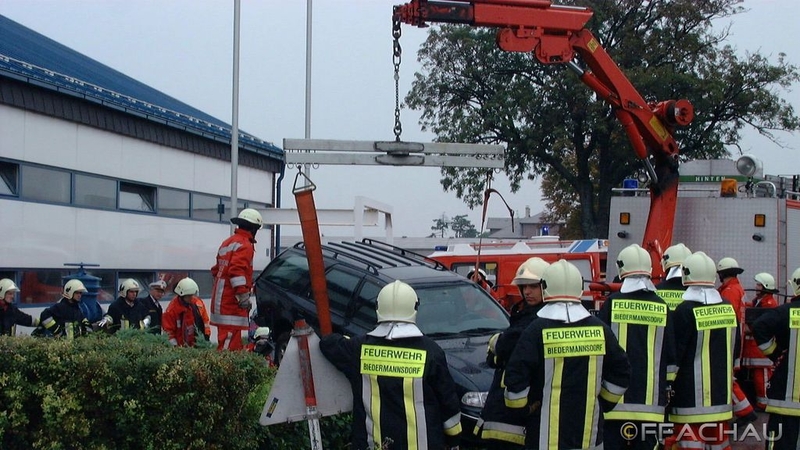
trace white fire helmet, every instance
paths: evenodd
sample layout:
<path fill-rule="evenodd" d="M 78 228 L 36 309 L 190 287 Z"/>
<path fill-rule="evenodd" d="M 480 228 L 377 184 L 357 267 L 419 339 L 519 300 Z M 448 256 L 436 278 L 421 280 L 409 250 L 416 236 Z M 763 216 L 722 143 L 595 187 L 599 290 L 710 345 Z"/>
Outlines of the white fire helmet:
<path fill-rule="evenodd" d="M 629 276 L 638 275 L 642 275 L 651 276 L 652 268 L 652 261 L 648 252 L 637 244 L 631 244 L 620 251 L 616 262 L 618 269 L 620 278 L 623 279 Z"/>
<path fill-rule="evenodd" d="M 789 281 L 789 286 L 794 296 L 800 295 L 800 267 L 793 272 L 791 277 Z"/>
<path fill-rule="evenodd" d="M 538 257 L 532 257 L 527 260 L 518 267 L 515 278 L 512 280 L 511 284 L 516 285 L 522 285 L 539 284 L 544 271 L 550 264 L 544 260 Z"/>
<path fill-rule="evenodd" d="M 377 323 L 389 321 L 415 323 L 416 319 L 418 304 L 418 298 L 416 293 L 412 287 L 405 283 L 398 280 L 387 285 L 382 288 L 377 297 Z"/>
<path fill-rule="evenodd" d="M 253 337 L 256 340 L 262 337 L 265 338 L 269 337 L 271 331 L 269 327 L 258 327 L 255 331 Z"/>
<path fill-rule="evenodd" d="M 673 267 L 681 265 L 688 256 L 692 254 L 691 250 L 687 246 L 682 243 L 678 243 L 667 248 L 662 257 L 661 262 L 662 268 L 664 272 Z"/>
<path fill-rule="evenodd" d="M 76 279 L 68 280 L 65 285 L 62 293 L 63 297 L 69 299 L 73 299 L 73 294 L 76 292 L 80 292 L 84 293 L 88 291 L 84 285 L 80 280 Z"/>
<path fill-rule="evenodd" d="M 755 275 L 754 280 L 762 285 L 766 291 L 777 292 L 775 288 L 775 279 L 771 274 L 764 272 Z"/>
<path fill-rule="evenodd" d="M 745 271 L 740 267 L 738 263 L 734 258 L 728 257 L 724 257 L 718 262 L 717 267 L 717 271 L 720 275 L 727 276 L 736 275 L 740 274 Z"/>
<path fill-rule="evenodd" d="M 122 297 L 127 297 L 128 292 L 132 290 L 135 291 L 141 291 L 140 284 L 135 280 L 130 278 L 124 280 L 120 285 L 119 292 Z"/>
<path fill-rule="evenodd" d="M 0 281 L 0 302 L 4 299 L 7 292 L 15 292 L 20 290 L 11 279 L 5 278 Z"/>
<path fill-rule="evenodd" d="M 246 208 L 241 211 L 236 218 L 229 219 L 232 223 L 238 226 L 242 226 L 246 227 L 259 229 L 263 228 L 263 220 L 261 214 L 257 210 L 250 208 Z"/>
<path fill-rule="evenodd" d="M 583 291 L 583 278 L 578 268 L 567 261 L 562 259 L 548 266 L 542 276 L 543 298 L 543 302 L 580 302 Z"/>
<path fill-rule="evenodd" d="M 199 295 L 199 288 L 196 282 L 192 279 L 187 277 L 180 280 L 176 285 L 174 289 L 175 294 L 181 297 L 188 295 L 195 296 Z"/>
<path fill-rule="evenodd" d="M 714 287 L 716 278 L 716 267 L 712 259 L 703 252 L 698 251 L 687 257 L 683 263 L 682 285 L 687 286 Z"/>

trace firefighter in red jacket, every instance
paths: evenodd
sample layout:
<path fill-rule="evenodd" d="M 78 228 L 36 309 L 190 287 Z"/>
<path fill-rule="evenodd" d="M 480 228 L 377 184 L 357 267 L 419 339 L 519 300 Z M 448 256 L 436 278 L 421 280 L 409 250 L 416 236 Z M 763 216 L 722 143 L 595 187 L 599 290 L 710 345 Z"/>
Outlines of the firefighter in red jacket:
<path fill-rule="evenodd" d="M 755 319 L 751 320 L 746 317 L 744 328 L 744 341 L 743 345 L 741 367 L 748 372 L 749 379 L 753 381 L 756 397 L 756 407 L 762 411 L 765 409 L 767 400 L 767 384 L 773 372 L 773 363 L 759 348 L 753 337 L 750 325 Z M 751 301 L 745 302 L 746 312 L 751 308 L 774 308 L 779 305 L 773 295 L 779 291 L 775 287 L 775 280 L 771 274 L 763 272 L 755 275 L 756 287 L 756 295 Z"/>
<path fill-rule="evenodd" d="M 744 272 L 735 259 L 730 257 L 726 257 L 719 260 L 717 264 L 717 274 L 721 284 L 717 289 L 721 297 L 730 303 L 734 308 L 739 326 L 735 346 L 734 373 L 738 372 L 741 366 L 741 353 L 743 342 L 743 338 L 744 310 L 745 292 L 737 276 Z M 732 387 L 734 414 L 738 423 L 749 423 L 757 419 L 754 409 L 736 380 L 734 380 Z"/>
<path fill-rule="evenodd" d="M 169 341 L 173 346 L 194 347 L 199 337 L 201 339 L 206 335 L 205 324 L 202 314 L 194 300 L 199 293 L 199 288 L 195 281 L 190 278 L 183 278 L 176 285 L 174 289 L 176 296 L 168 305 L 162 317 L 162 329 L 167 336 Z"/>
<path fill-rule="evenodd" d="M 249 314 L 252 304 L 250 298 L 253 285 L 252 280 L 255 237 L 258 230 L 262 228 L 264 222 L 259 212 L 250 208 L 241 211 L 238 216 L 230 221 L 237 226 L 235 233 L 224 241 L 219 248 L 215 264 L 211 270 L 214 279 L 211 296 L 211 324 L 218 328 L 218 350 L 240 350 L 244 348 L 242 341 L 242 331 L 247 330 L 249 326 Z"/>

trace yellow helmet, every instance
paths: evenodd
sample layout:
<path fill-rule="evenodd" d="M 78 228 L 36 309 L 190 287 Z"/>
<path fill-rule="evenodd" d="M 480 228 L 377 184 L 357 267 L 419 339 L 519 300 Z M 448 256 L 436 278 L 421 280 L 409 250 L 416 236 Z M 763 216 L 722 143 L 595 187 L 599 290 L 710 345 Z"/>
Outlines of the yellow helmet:
<path fill-rule="evenodd" d="M 717 265 L 717 271 L 720 276 L 729 276 L 738 275 L 744 272 L 735 259 L 730 257 L 725 257 L 720 260 Z"/>
<path fill-rule="evenodd" d="M 536 284 L 540 283 L 543 272 L 550 264 L 541 258 L 537 257 L 532 257 L 527 260 L 518 267 L 515 278 L 512 280 L 511 284 L 516 285 L 523 285 Z"/>
<path fill-rule="evenodd" d="M 692 254 L 690 249 L 682 243 L 678 243 L 667 248 L 662 257 L 661 262 L 662 268 L 664 272 L 673 267 L 681 265 L 688 256 Z"/>
<path fill-rule="evenodd" d="M 583 291 L 583 278 L 578 268 L 567 261 L 562 259 L 548 266 L 542 275 L 543 299 L 544 302 L 558 302 L 563 301 L 576 302 L 580 302 Z"/>
<path fill-rule="evenodd" d="M 652 268 L 652 261 L 648 252 L 637 244 L 631 244 L 620 251 L 616 262 L 619 271 L 619 275 L 621 279 L 634 275 L 644 275 L 651 276 Z"/>
<path fill-rule="evenodd" d="M 698 251 L 687 257 L 683 264 L 683 271 L 682 282 L 684 286 L 714 287 L 716 278 L 716 269 L 713 260 L 702 251 Z"/>
<path fill-rule="evenodd" d="M 390 321 L 401 322 L 415 323 L 416 319 L 418 304 L 418 298 L 414 289 L 406 283 L 398 280 L 388 284 L 381 289 L 377 297 L 377 323 Z"/>
<path fill-rule="evenodd" d="M 84 285 L 80 280 L 76 279 L 71 280 L 67 281 L 63 289 L 62 296 L 68 299 L 73 299 L 73 295 L 75 292 L 79 292 L 83 293 L 88 291 Z"/>

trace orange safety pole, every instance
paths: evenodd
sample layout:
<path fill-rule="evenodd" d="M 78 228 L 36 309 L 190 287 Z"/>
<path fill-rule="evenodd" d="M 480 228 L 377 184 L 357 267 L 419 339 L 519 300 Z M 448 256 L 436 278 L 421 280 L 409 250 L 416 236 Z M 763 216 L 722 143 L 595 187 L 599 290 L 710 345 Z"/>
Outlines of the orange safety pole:
<path fill-rule="evenodd" d="M 311 280 L 312 293 L 316 304 L 321 336 L 332 333 L 329 303 L 320 235 L 318 218 L 313 196 L 314 184 L 301 188 L 293 189 L 297 206 L 309 267 L 309 272 Z M 297 173 L 299 177 L 303 173 Z"/>

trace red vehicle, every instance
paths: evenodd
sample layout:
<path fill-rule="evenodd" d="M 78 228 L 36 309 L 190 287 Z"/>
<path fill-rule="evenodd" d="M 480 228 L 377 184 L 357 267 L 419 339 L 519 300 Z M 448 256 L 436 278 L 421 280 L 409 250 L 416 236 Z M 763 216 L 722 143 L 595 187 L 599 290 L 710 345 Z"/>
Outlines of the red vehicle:
<path fill-rule="evenodd" d="M 517 269 L 523 262 L 532 257 L 539 257 L 549 262 L 565 259 L 576 265 L 581 272 L 586 283 L 586 289 L 584 293 L 584 301 L 596 300 L 593 292 L 589 291 L 589 282 L 604 282 L 608 244 L 606 240 L 593 239 L 570 241 L 562 241 L 556 236 L 542 236 L 526 241 L 512 241 L 477 244 L 457 244 L 448 246 L 447 250 L 436 251 L 428 256 L 440 262 L 450 269 L 464 276 L 474 269 L 477 260 L 481 269 L 485 271 L 492 286 L 489 293 L 508 310 L 514 304 L 522 299 L 518 287 L 511 284 Z"/>

